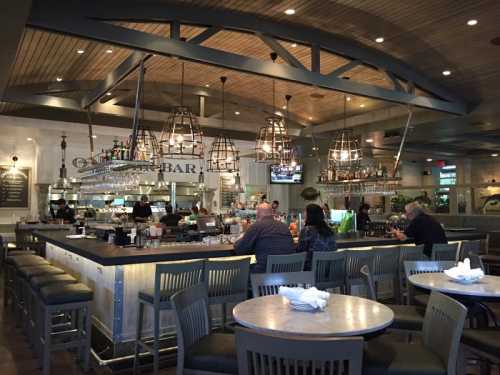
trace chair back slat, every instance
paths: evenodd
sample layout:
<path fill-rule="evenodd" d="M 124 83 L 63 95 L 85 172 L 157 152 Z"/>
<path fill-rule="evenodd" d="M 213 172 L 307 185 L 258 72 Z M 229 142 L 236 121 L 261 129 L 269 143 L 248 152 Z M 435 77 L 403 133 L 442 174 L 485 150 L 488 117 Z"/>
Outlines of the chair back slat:
<path fill-rule="evenodd" d="M 230 260 L 208 260 L 205 264 L 205 277 L 209 299 L 225 299 L 227 303 L 231 297 L 234 297 L 234 302 L 245 299 L 247 292 L 250 264 L 250 256 L 245 258 Z"/>
<path fill-rule="evenodd" d="M 312 271 L 305 272 L 275 273 L 251 274 L 252 293 L 254 298 L 269 295 L 273 295 L 278 294 L 279 288 L 280 286 L 295 287 L 305 287 L 305 288 L 314 286 L 314 275 Z"/>
<path fill-rule="evenodd" d="M 361 268 L 361 273 L 363 281 L 364 280 L 367 291 L 368 298 L 375 301 L 377 300 L 377 295 L 373 278 L 372 274 L 367 264 Z"/>
<path fill-rule="evenodd" d="M 438 273 L 442 272 L 446 269 L 452 268 L 456 265 L 456 261 L 405 261 L 404 264 L 406 278 L 408 279 L 411 275 L 423 273 Z"/>
<path fill-rule="evenodd" d="M 383 276 L 394 277 L 397 275 L 399 262 L 399 247 L 378 248 L 374 247 L 372 250 L 373 254 L 373 264 L 372 262 L 373 270 L 373 275 L 375 278 Z"/>
<path fill-rule="evenodd" d="M 345 292 L 346 262 L 346 253 L 343 251 L 338 252 L 330 251 L 318 251 L 313 252 L 312 261 L 312 271 L 315 277 L 315 286 L 319 289 L 327 290 L 326 289 L 339 287 L 344 294 Z"/>
<path fill-rule="evenodd" d="M 471 258 L 471 256 L 475 255 L 479 255 L 481 251 L 481 240 L 470 240 L 468 241 L 462 241 L 460 246 L 459 255 L 459 260 L 462 261 L 466 258 Z"/>
<path fill-rule="evenodd" d="M 155 304 L 169 300 L 171 295 L 179 291 L 203 282 L 204 278 L 204 260 L 197 260 L 193 261 L 173 262 L 156 265 L 155 280 Z"/>
<path fill-rule="evenodd" d="M 241 327 L 236 327 L 236 340 L 239 374 L 244 375 L 327 375 L 361 375 L 363 343 L 363 338 L 359 337 L 339 338 L 332 338 L 289 336 L 280 336 L 260 333 Z"/>
<path fill-rule="evenodd" d="M 271 273 L 299 272 L 303 271 L 306 259 L 307 254 L 305 251 L 300 253 L 289 254 L 281 255 L 267 255 L 266 273 Z"/>
<path fill-rule="evenodd" d="M 457 260 L 459 243 L 451 243 L 449 244 L 434 244 L 432 248 L 432 252 L 431 259 L 439 261 L 453 261 Z"/>
<path fill-rule="evenodd" d="M 456 366 L 461 337 L 467 313 L 467 308 L 454 299 L 437 292 L 432 291 L 424 318 L 423 333 L 423 341 L 425 346 L 430 350 L 439 356 L 439 357 L 447 366 L 448 374 L 456 374 Z"/>

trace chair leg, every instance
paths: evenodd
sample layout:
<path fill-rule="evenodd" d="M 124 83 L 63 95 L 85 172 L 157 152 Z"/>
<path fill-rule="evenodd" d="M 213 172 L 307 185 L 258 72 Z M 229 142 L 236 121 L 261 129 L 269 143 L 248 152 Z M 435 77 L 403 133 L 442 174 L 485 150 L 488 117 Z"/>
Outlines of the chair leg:
<path fill-rule="evenodd" d="M 90 310 L 90 304 L 88 304 L 81 312 L 84 317 L 85 327 L 81 327 L 85 329 L 85 340 L 83 352 L 83 371 L 88 372 L 90 368 L 90 356 L 91 340 L 92 322 Z"/>
<path fill-rule="evenodd" d="M 153 371 L 154 375 L 158 375 L 159 371 L 159 350 L 160 328 L 160 311 L 158 306 L 154 306 L 154 330 L 153 334 L 154 338 L 153 347 L 153 354 L 154 360 Z"/>
<path fill-rule="evenodd" d="M 142 330 L 143 318 L 144 308 L 144 304 L 140 302 L 139 301 L 139 306 L 137 322 L 136 331 L 136 336 L 135 349 L 134 356 L 133 373 L 136 374 L 138 369 L 139 364 L 139 360 L 140 348 L 139 341 L 141 340 Z"/>
<path fill-rule="evenodd" d="M 42 367 L 43 375 L 50 375 L 50 361 L 51 329 L 51 312 L 49 308 L 45 308 L 44 310 L 43 333 L 44 337 L 42 349 Z"/>
<path fill-rule="evenodd" d="M 225 329 L 227 321 L 227 305 L 226 303 L 222 303 L 222 328 Z"/>

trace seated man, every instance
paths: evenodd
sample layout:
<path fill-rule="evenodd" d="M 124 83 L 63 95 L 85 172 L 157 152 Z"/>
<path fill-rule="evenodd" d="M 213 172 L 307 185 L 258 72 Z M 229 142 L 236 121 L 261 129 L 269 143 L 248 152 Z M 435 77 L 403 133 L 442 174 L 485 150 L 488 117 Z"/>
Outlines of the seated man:
<path fill-rule="evenodd" d="M 251 269 L 252 272 L 261 273 L 266 271 L 267 255 L 295 253 L 295 247 L 292 237 L 287 225 L 279 221 L 274 220 L 272 206 L 268 203 L 261 203 L 257 208 L 256 216 L 257 221 L 247 229 L 243 237 L 234 244 L 234 249 L 237 255 L 244 254 L 255 253 L 257 262 Z"/>
<path fill-rule="evenodd" d="M 179 222 L 183 217 L 181 215 L 177 213 L 173 213 L 173 209 L 171 205 L 167 205 L 165 208 L 166 212 L 166 216 L 165 214 L 160 220 L 160 222 L 164 225 L 168 227 L 173 227 L 178 226 Z"/>

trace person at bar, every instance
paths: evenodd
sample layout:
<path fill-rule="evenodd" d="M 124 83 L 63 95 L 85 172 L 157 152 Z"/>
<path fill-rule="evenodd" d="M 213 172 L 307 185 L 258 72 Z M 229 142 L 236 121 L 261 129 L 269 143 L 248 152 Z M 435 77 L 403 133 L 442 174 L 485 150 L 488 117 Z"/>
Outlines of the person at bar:
<path fill-rule="evenodd" d="M 358 230 L 363 231 L 368 231 L 371 220 L 368 213 L 370 208 L 370 204 L 363 203 L 359 208 L 356 219 L 356 222 Z"/>
<path fill-rule="evenodd" d="M 323 208 L 316 204 L 310 204 L 306 207 L 305 218 L 305 225 L 299 235 L 299 243 L 297 248 L 297 252 L 306 252 L 307 254 L 305 269 L 310 271 L 313 252 L 318 251 L 336 251 L 336 244 L 335 235 L 326 222 Z"/>
<path fill-rule="evenodd" d="M 165 207 L 166 213 L 160 220 L 160 222 L 164 225 L 168 227 L 174 227 L 178 226 L 179 221 L 183 219 L 181 215 L 177 213 L 173 213 L 173 208 L 170 204 Z"/>
<path fill-rule="evenodd" d="M 411 221 L 404 232 L 398 229 L 394 229 L 392 232 L 399 240 L 404 241 L 409 238 L 413 239 L 416 245 L 424 244 L 424 253 L 429 257 L 431 256 L 433 244 L 438 243 L 447 243 L 446 233 L 439 222 L 428 214 L 426 214 L 418 202 L 413 202 L 405 205 L 406 218 Z"/>
<path fill-rule="evenodd" d="M 62 198 L 58 200 L 58 205 L 59 207 L 55 215 L 55 219 L 63 220 L 64 223 L 70 223 L 72 224 L 76 222 L 75 217 L 75 213 L 73 209 L 68 206 L 66 200 Z"/>
<path fill-rule="evenodd" d="M 152 212 L 151 207 L 148 201 L 148 196 L 146 195 L 142 195 L 140 201 L 136 202 L 133 208 L 132 217 L 133 218 L 135 222 L 147 222 L 150 217 L 152 216 Z"/>
<path fill-rule="evenodd" d="M 274 219 L 273 212 L 271 205 L 267 203 L 262 203 L 257 206 L 256 213 L 256 222 L 250 226 L 241 239 L 235 242 L 234 249 L 237 255 L 244 254 L 255 253 L 257 262 L 256 264 L 252 265 L 251 272 L 259 273 L 266 272 L 267 255 L 286 254 L 295 252 L 295 248 L 292 237 L 287 225 Z"/>
<path fill-rule="evenodd" d="M 191 208 L 191 215 L 189 216 L 189 220 L 197 220 L 199 216 L 199 208 L 195 205 L 194 204 Z"/>
<path fill-rule="evenodd" d="M 271 203 L 271 207 L 273 211 L 273 215 L 278 215 L 279 201 L 277 200 L 273 200 L 272 205 Z"/>

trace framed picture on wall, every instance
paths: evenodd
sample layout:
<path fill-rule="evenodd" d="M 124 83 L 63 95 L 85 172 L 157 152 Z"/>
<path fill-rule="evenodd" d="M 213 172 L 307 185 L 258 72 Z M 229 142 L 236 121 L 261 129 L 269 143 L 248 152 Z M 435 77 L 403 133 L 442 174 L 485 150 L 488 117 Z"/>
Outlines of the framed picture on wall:
<path fill-rule="evenodd" d="M 31 177 L 31 168 L 19 167 L 14 168 L 11 166 L 0 166 L 0 209 L 28 209 L 30 205 Z"/>

